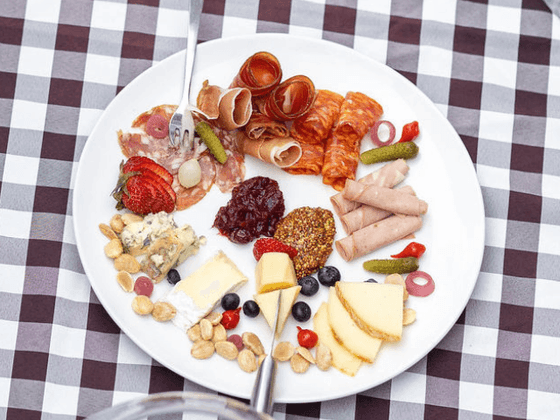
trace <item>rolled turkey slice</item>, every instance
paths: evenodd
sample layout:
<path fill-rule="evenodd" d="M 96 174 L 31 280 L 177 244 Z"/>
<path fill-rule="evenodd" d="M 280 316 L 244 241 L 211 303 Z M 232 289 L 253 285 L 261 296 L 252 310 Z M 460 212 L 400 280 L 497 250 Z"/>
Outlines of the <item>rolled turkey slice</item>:
<path fill-rule="evenodd" d="M 347 179 L 342 194 L 347 199 L 365 204 L 398 214 L 414 215 L 418 216 L 426 213 L 428 208 L 428 204 L 414 195 L 411 195 L 401 191 L 390 188 L 373 185 L 368 185 Z"/>
<path fill-rule="evenodd" d="M 422 218 L 418 216 L 398 215 L 394 215 L 354 232 L 350 235 L 342 239 L 335 242 L 336 250 L 343 259 L 348 262 L 372 252 L 382 247 L 401 239 L 408 237 L 422 227 Z"/>
<path fill-rule="evenodd" d="M 238 142 L 243 153 L 248 154 L 264 162 L 272 164 L 281 168 L 286 168 L 296 163 L 302 157 L 302 150 L 298 142 L 290 137 L 273 138 L 266 140 L 252 140 L 241 132 L 238 137 Z"/>
<path fill-rule="evenodd" d="M 405 177 L 408 172 L 409 168 L 405 160 L 403 159 L 396 160 L 386 164 L 378 170 L 370 173 L 358 180 L 362 183 L 388 187 L 393 187 L 401 182 Z M 357 202 L 349 200 L 343 197 L 342 193 L 339 192 L 331 197 L 330 199 L 336 214 L 340 217 L 349 212 L 361 206 L 361 204 Z"/>

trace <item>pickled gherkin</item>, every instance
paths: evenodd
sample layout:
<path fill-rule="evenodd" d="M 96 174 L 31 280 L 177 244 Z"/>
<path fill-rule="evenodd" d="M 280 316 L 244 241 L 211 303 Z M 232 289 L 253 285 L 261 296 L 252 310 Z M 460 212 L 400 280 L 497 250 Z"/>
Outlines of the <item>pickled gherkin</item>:
<path fill-rule="evenodd" d="M 409 159 L 414 157 L 418 154 L 419 148 L 413 141 L 407 141 L 409 142 L 397 143 L 388 146 L 384 146 L 368 150 L 360 155 L 360 161 L 365 164 L 370 164 L 400 159 Z"/>
<path fill-rule="evenodd" d="M 199 135 L 217 161 L 222 164 L 226 162 L 227 156 L 224 148 L 220 140 L 216 135 L 212 129 L 209 124 L 204 121 L 200 121 L 195 128 L 196 133 Z"/>
<path fill-rule="evenodd" d="M 392 274 L 396 273 L 401 274 L 417 271 L 419 267 L 418 259 L 415 257 L 405 257 L 407 258 L 385 259 L 375 259 L 366 261 L 362 264 L 365 270 L 377 273 L 386 274 Z"/>

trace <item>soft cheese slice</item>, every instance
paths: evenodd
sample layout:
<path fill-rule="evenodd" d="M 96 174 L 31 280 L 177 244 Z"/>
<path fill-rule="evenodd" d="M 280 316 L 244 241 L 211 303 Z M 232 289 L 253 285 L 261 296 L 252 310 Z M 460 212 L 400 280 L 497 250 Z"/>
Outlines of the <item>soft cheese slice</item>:
<path fill-rule="evenodd" d="M 335 286 L 338 298 L 353 320 L 359 327 L 373 337 L 388 341 L 399 341 L 402 335 L 403 313 L 403 288 L 401 285 L 387 284 L 382 284 L 363 282 L 337 282 Z"/>
<path fill-rule="evenodd" d="M 288 254 L 281 252 L 270 252 L 262 255 L 256 267 L 255 273 L 257 293 L 264 293 L 280 289 L 288 288 L 297 285 L 297 279 L 293 263 Z"/>
<path fill-rule="evenodd" d="M 336 340 L 329 324 L 327 303 L 323 302 L 316 313 L 313 318 L 313 329 L 317 334 L 320 342 L 326 345 L 331 350 L 333 367 L 350 376 L 355 376 L 361 365 L 361 360 L 350 352 Z"/>
<path fill-rule="evenodd" d="M 213 310 L 225 294 L 238 290 L 238 289 L 249 280 L 221 250 L 216 255 L 190 275 L 177 283 L 174 287 L 162 300 L 171 303 L 178 311 L 173 319 L 174 324 L 185 331 L 190 328 Z"/>
<path fill-rule="evenodd" d="M 267 322 L 272 329 L 273 327 L 276 314 L 276 307 L 278 300 L 278 294 L 281 293 L 280 302 L 280 308 L 278 321 L 277 334 L 279 336 L 283 330 L 287 320 L 291 312 L 292 307 L 298 296 L 302 286 L 294 286 L 286 289 L 276 290 L 271 292 L 255 295 L 254 298 Z"/>
<path fill-rule="evenodd" d="M 327 307 L 329 324 L 336 339 L 341 344 L 349 351 L 356 356 L 365 361 L 371 363 L 373 362 L 378 352 L 383 341 L 372 337 L 367 333 L 358 327 L 340 301 L 336 293 L 335 288 L 330 287 Z"/>

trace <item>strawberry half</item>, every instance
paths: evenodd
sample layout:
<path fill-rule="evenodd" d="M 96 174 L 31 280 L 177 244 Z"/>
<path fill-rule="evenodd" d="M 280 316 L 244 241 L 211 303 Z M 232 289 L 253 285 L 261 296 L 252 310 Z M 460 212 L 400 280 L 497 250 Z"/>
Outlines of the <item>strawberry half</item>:
<path fill-rule="evenodd" d="M 259 261 L 263 254 L 269 252 L 282 252 L 288 254 L 292 260 L 298 253 L 297 249 L 285 244 L 278 240 L 274 238 L 259 238 L 255 243 L 253 247 L 253 253 L 257 261 Z"/>
<path fill-rule="evenodd" d="M 141 168 L 148 169 L 160 176 L 167 184 L 171 185 L 173 181 L 173 177 L 169 171 L 150 158 L 143 156 L 131 156 L 124 165 L 121 170 L 124 174 L 140 170 Z"/>

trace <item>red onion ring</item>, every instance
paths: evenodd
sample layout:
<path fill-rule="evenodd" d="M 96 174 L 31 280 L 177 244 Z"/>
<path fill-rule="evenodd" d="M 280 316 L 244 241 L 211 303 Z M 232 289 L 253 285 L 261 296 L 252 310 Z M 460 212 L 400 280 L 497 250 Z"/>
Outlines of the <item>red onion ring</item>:
<path fill-rule="evenodd" d="M 421 271 L 415 271 L 408 274 L 405 281 L 406 288 L 409 294 L 413 296 L 420 297 L 425 297 L 430 295 L 435 289 L 435 284 L 431 276 L 425 272 Z M 414 281 L 418 278 L 421 278 L 427 281 L 427 283 L 423 285 L 417 283 Z"/>
<path fill-rule="evenodd" d="M 385 120 L 378 120 L 373 126 L 370 131 L 370 137 L 373 144 L 377 147 L 387 146 L 391 144 L 395 138 L 396 132 L 395 126 L 389 121 Z M 379 132 L 378 134 L 379 129 L 384 123 L 389 129 L 389 135 L 388 139 L 384 141 L 379 138 Z"/>

